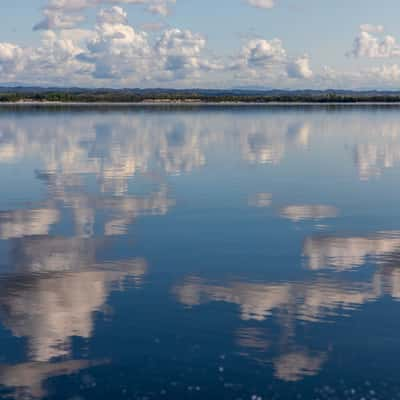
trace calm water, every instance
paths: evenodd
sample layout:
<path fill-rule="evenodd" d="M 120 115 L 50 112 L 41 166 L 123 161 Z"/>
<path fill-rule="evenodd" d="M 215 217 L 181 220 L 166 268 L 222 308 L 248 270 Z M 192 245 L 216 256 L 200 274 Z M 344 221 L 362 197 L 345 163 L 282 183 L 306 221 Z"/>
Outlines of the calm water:
<path fill-rule="evenodd" d="M 240 399 L 244 400 L 295 399 L 400 399 L 399 357 L 400 341 L 400 107 L 365 107 L 176 108 L 18 109 L 0 109 L 0 397 L 66 399 Z"/>

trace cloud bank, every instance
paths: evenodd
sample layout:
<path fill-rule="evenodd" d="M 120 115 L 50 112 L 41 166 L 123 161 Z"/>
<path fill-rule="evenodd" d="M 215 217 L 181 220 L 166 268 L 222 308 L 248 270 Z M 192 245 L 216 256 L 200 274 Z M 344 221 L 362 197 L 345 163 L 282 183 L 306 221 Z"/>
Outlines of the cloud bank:
<path fill-rule="evenodd" d="M 400 56 L 400 47 L 395 37 L 386 34 L 383 25 L 362 24 L 345 59 L 349 63 L 361 63 L 346 70 L 338 70 L 326 65 L 320 65 L 317 69 L 311 56 L 306 53 L 291 53 L 280 38 L 251 37 L 238 43 L 237 50 L 223 56 L 217 55 L 210 46 L 207 38 L 203 33 L 169 26 L 165 23 L 158 23 L 156 29 L 151 28 L 146 31 L 130 24 L 124 5 L 135 4 L 152 13 L 167 15 L 177 0 L 48 0 L 43 10 L 43 19 L 33 27 L 40 35 L 40 42 L 35 46 L 28 46 L 7 42 L 0 42 L 0 83 L 12 83 L 59 86 L 110 87 L 204 87 L 211 88 L 247 87 L 292 89 L 301 88 L 396 88 L 400 80 L 400 65 L 392 62 L 367 67 L 364 60 L 393 60 Z M 247 5 L 266 9 L 275 6 L 272 0 L 246 0 Z M 85 21 L 85 11 L 92 8 L 99 9 L 94 25 L 91 29 Z"/>

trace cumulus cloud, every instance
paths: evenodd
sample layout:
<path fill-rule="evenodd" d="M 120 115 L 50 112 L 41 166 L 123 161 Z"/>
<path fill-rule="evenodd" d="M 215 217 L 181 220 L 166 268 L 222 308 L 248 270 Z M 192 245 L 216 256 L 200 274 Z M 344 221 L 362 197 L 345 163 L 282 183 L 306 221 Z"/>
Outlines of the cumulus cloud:
<path fill-rule="evenodd" d="M 167 81 L 172 82 L 201 79 L 202 74 L 223 69 L 223 65 L 213 56 L 206 56 L 206 37 L 192 31 L 169 28 L 159 33 L 158 38 L 150 38 L 146 32 L 138 30 L 128 23 L 128 14 L 119 5 L 110 8 L 99 10 L 95 29 L 78 29 L 46 30 L 42 32 L 40 44 L 36 47 L 22 47 L 9 43 L 0 43 L 0 77 L 1 81 L 14 80 L 30 83 L 34 80 L 37 84 L 57 83 L 59 81 L 61 85 L 80 84 L 98 86 L 104 84 L 127 86 L 131 85 L 148 86 L 160 84 Z M 85 5 L 85 1 L 76 1 L 69 6 L 77 8 Z M 59 0 L 59 6 L 64 4 Z"/>
<path fill-rule="evenodd" d="M 23 54 L 23 50 L 19 46 L 9 43 L 0 43 L 0 76 L 9 76 L 14 74 L 21 69 L 21 61 Z"/>
<path fill-rule="evenodd" d="M 290 62 L 288 62 L 287 67 L 287 72 L 289 77 L 294 78 L 305 78 L 307 79 L 312 77 L 313 73 L 310 66 L 310 61 L 307 55 L 300 57 Z"/>
<path fill-rule="evenodd" d="M 64 38 L 60 35 L 52 31 L 47 31 L 42 34 L 40 44 L 37 48 L 23 47 L 7 43 L 0 43 L 0 79 L 3 81 L 14 79 L 30 82 L 34 81 L 38 82 L 42 82 L 42 78 L 47 79 L 54 83 L 60 78 L 65 82 L 68 76 L 79 76 L 79 74 L 84 73 L 84 66 L 79 63 L 75 57 L 82 51 L 77 42 L 70 39 Z"/>
<path fill-rule="evenodd" d="M 152 86 L 170 84 L 176 86 L 182 85 L 203 86 L 223 75 L 227 85 L 235 79 L 256 83 L 263 82 L 275 84 L 279 81 L 300 81 L 314 77 L 307 54 L 296 58 L 288 55 L 280 39 L 252 39 L 245 43 L 232 62 L 219 58 L 208 51 L 206 38 L 199 33 L 175 28 L 167 28 L 155 37 L 130 25 L 126 11 L 119 6 L 99 10 L 94 29 L 78 29 L 46 30 L 41 33 L 41 41 L 38 47 L 22 47 L 9 43 L 0 43 L 0 77 L 1 81 L 14 80 L 30 83 L 34 80 L 38 84 L 83 85 L 99 86 L 103 85 L 122 86 Z M 80 7 L 85 3 L 76 1 L 73 7 Z"/>
<path fill-rule="evenodd" d="M 43 9 L 44 18 L 34 26 L 34 30 L 42 30 L 69 29 L 74 28 L 86 18 L 82 14 L 82 12 L 88 9 L 100 6 L 131 4 L 142 5 L 150 12 L 154 14 L 167 15 L 170 11 L 170 6 L 176 3 L 176 0 L 49 0 Z"/>
<path fill-rule="evenodd" d="M 103 9 L 98 13 L 98 17 L 97 19 L 99 23 L 100 24 L 114 24 L 112 25 L 120 24 L 127 25 L 127 13 L 121 7 L 115 6 L 110 9 Z"/>
<path fill-rule="evenodd" d="M 385 63 L 381 65 L 360 67 L 356 70 L 341 70 L 332 68 L 328 66 L 324 66 L 320 71 L 314 73 L 311 80 L 309 80 L 310 84 L 318 88 L 324 88 L 351 89 L 358 90 L 362 89 L 369 90 L 397 90 L 400 82 L 400 64 L 396 63 Z"/>
<path fill-rule="evenodd" d="M 396 40 L 397 39 L 390 35 L 383 35 L 384 29 L 382 25 L 374 25 L 365 24 L 360 26 L 360 32 L 354 40 L 352 49 L 347 54 L 347 56 L 373 58 L 387 58 L 400 56 L 400 47 Z"/>
<path fill-rule="evenodd" d="M 82 11 L 100 6 L 108 6 L 130 4 L 143 6 L 150 13 L 166 16 L 170 13 L 172 6 L 176 4 L 176 0 L 47 0 L 47 4 L 43 8 L 43 19 L 34 26 L 34 30 L 63 29 L 73 28 L 85 19 L 82 15 Z M 250 6 L 265 9 L 269 9 L 275 6 L 274 0 L 245 0 Z"/>
<path fill-rule="evenodd" d="M 95 36 L 88 44 L 87 48 L 77 57 L 81 61 L 93 66 L 93 77 L 103 79 L 126 79 L 134 75 L 138 81 L 152 81 L 179 80 L 197 76 L 200 72 L 218 68 L 216 64 L 207 60 L 202 57 L 202 52 L 206 45 L 206 41 L 204 37 L 188 30 L 170 29 L 165 30 L 154 44 L 150 43 L 147 33 L 135 30 L 127 21 L 127 16 L 122 8 L 115 6 L 110 9 L 100 11 Z"/>
<path fill-rule="evenodd" d="M 381 83 L 385 84 L 394 82 L 398 82 L 400 79 L 400 66 L 397 64 L 385 64 L 378 67 L 369 68 L 363 71 L 361 77 L 365 80 L 372 83 Z"/>
<path fill-rule="evenodd" d="M 173 28 L 165 24 L 139 29 L 129 24 L 127 12 L 122 8 L 121 4 L 138 4 L 149 8 L 154 7 L 160 12 L 164 5 L 171 6 L 176 0 L 48 0 L 44 13 L 45 18 L 35 29 L 42 30 L 39 45 L 29 47 L 0 41 L 0 81 L 44 85 L 76 86 L 151 87 L 159 86 L 188 87 L 230 87 L 235 85 L 284 88 L 392 88 L 397 87 L 400 80 L 400 64 L 394 63 L 346 71 L 333 69 L 328 66 L 322 67 L 317 71 L 313 70 L 311 58 L 306 54 L 290 54 L 280 38 L 253 38 L 244 42 L 236 54 L 222 58 L 215 55 L 207 47 L 207 38 L 203 35 L 189 30 Z M 384 34 L 383 25 L 363 24 L 348 56 L 381 59 L 400 56 L 400 47 L 394 37 Z M 95 26 L 91 29 L 77 26 L 84 19 L 82 11 L 108 3 L 114 6 L 99 9 Z"/>
<path fill-rule="evenodd" d="M 271 40 L 261 39 L 253 39 L 248 41 L 243 47 L 239 55 L 233 65 L 231 69 L 238 71 L 239 75 L 257 80 L 263 79 L 267 79 L 272 81 L 280 79 L 307 79 L 312 77 L 313 73 L 310 65 L 310 61 L 307 55 L 296 58 L 290 57 L 285 49 L 281 40 L 276 38 Z"/>
<path fill-rule="evenodd" d="M 217 64 L 202 58 L 200 55 L 206 44 L 205 38 L 201 35 L 193 33 L 188 30 L 170 29 L 165 31 L 160 39 L 156 44 L 155 51 L 161 65 L 160 69 L 161 73 L 160 78 L 165 79 L 183 79 L 190 75 L 198 75 L 199 72 L 204 71 L 216 70 L 222 68 Z"/>
<path fill-rule="evenodd" d="M 281 40 L 277 39 L 270 40 L 270 41 L 262 39 L 255 39 L 250 41 L 242 48 L 242 56 L 247 64 L 251 67 L 264 67 L 277 62 L 283 61 L 286 57 L 286 52 L 282 45 Z"/>
<path fill-rule="evenodd" d="M 107 10 L 101 10 L 98 15 L 98 21 L 93 39 L 89 41 L 86 48 L 78 55 L 78 60 L 86 63 L 92 67 L 92 76 L 95 78 L 108 79 L 115 79 L 124 77 L 136 73 L 141 73 L 145 68 L 151 52 L 146 33 L 134 31 L 134 28 L 127 23 L 127 15 L 122 8 L 115 6 Z"/>
<path fill-rule="evenodd" d="M 247 0 L 247 3 L 251 6 L 259 8 L 269 9 L 274 7 L 275 3 L 274 4 L 274 0 Z"/>
<path fill-rule="evenodd" d="M 35 30 L 42 30 L 65 29 L 71 29 L 75 27 L 79 23 L 84 21 L 84 17 L 80 15 L 72 15 L 56 13 L 52 12 L 49 10 L 44 10 L 44 18 L 32 28 Z"/>
<path fill-rule="evenodd" d="M 380 33 L 384 31 L 384 29 L 383 25 L 361 24 L 363 25 L 360 26 L 360 30 L 365 32 L 374 33 Z"/>
<path fill-rule="evenodd" d="M 70 39 L 63 38 L 58 34 L 52 31 L 46 31 L 42 36 L 41 44 L 38 48 L 32 49 L 24 49 L 24 65 L 23 76 L 32 76 L 42 77 L 51 76 L 55 80 L 59 79 L 64 80 L 66 76 L 70 77 L 85 73 L 85 68 L 75 57 L 83 50 L 76 42 Z"/>

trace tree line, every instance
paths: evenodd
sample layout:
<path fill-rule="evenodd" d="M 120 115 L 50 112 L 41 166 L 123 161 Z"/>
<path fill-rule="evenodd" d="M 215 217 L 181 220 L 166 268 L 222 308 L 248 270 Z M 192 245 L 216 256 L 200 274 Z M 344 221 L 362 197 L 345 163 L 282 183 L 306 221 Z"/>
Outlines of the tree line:
<path fill-rule="evenodd" d="M 191 102 L 214 103 L 297 103 L 364 103 L 368 102 L 381 103 L 395 103 L 400 102 L 400 93 L 390 94 L 353 94 L 324 93 L 314 94 L 298 94 L 294 93 L 270 95 L 270 94 L 245 95 L 239 94 L 215 94 L 211 95 L 193 92 L 162 92 L 136 93 L 120 91 L 101 92 L 97 91 L 72 92 L 52 91 L 53 92 L 30 93 L 12 92 L 0 93 L 0 102 L 20 102 L 24 101 L 41 102 L 56 102 L 71 103 L 75 102 L 92 103 L 132 103 L 155 102 Z"/>

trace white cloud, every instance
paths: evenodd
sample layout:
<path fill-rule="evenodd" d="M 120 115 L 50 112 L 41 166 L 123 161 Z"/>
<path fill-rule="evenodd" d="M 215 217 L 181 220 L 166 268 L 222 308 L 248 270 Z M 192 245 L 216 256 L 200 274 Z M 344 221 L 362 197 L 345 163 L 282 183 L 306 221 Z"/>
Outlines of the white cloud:
<path fill-rule="evenodd" d="M 222 67 L 216 63 L 205 58 L 202 53 L 206 45 L 206 40 L 202 35 L 194 33 L 188 30 L 166 29 L 154 43 L 150 42 L 147 33 L 135 30 L 127 21 L 127 15 L 122 8 L 115 6 L 110 9 L 99 11 L 96 28 L 92 39 L 88 41 L 86 48 L 82 50 L 76 58 L 90 69 L 92 78 L 104 80 L 108 79 L 139 84 L 182 80 L 199 77 L 201 72 L 218 69 Z"/>
<path fill-rule="evenodd" d="M 341 89 L 397 89 L 400 82 L 400 65 L 395 63 L 393 64 L 385 64 L 375 67 L 365 67 L 356 71 L 339 71 L 326 66 L 318 74 L 314 74 L 313 84 L 317 87 L 333 87 Z"/>
<path fill-rule="evenodd" d="M 287 72 L 289 77 L 293 78 L 308 79 L 312 77 L 313 73 L 310 66 L 310 61 L 307 55 L 300 57 L 290 62 L 288 62 L 287 67 Z"/>
<path fill-rule="evenodd" d="M 108 83 L 114 86 L 128 85 L 151 86 L 161 82 L 195 81 L 201 78 L 202 73 L 224 69 L 223 65 L 215 60 L 215 57 L 207 58 L 203 53 L 206 47 L 206 38 L 189 30 L 167 29 L 161 33 L 157 39 L 151 41 L 147 33 L 136 29 L 128 23 L 128 16 L 124 9 L 116 5 L 108 9 L 99 9 L 96 26 L 93 30 L 73 28 L 68 26 L 61 30 L 56 29 L 43 31 L 40 46 L 23 48 L 10 43 L 0 43 L 0 80 L 4 82 L 11 79 L 29 83 L 44 84 L 50 83 L 63 85 L 80 84 L 98 86 Z M 87 0 L 78 0 L 67 5 L 71 10 L 86 6 Z M 65 6 L 63 0 L 50 3 L 54 10 Z M 132 0 L 128 0 L 124 3 L 132 3 Z"/>
<path fill-rule="evenodd" d="M 395 38 L 390 35 L 382 35 L 383 31 L 384 31 L 383 26 L 377 26 L 365 24 L 360 26 L 360 31 L 358 35 L 354 40 L 352 50 L 346 54 L 353 57 L 380 58 L 387 58 L 400 56 L 400 47 Z"/>
<path fill-rule="evenodd" d="M 372 68 L 369 70 L 369 74 L 371 77 L 375 77 L 375 79 L 383 80 L 388 81 L 399 81 L 400 77 L 400 66 L 397 64 L 393 64 L 389 65 L 383 65 L 380 67 L 376 68 Z"/>
<path fill-rule="evenodd" d="M 74 27 L 86 18 L 82 15 L 82 11 L 100 6 L 108 6 L 130 4 L 143 6 L 148 12 L 165 16 L 169 14 L 173 5 L 175 5 L 177 0 L 48 0 L 43 9 L 44 18 L 34 26 L 34 30 L 61 29 L 68 29 Z M 275 5 L 275 0 L 245 0 L 247 4 L 253 7 L 265 9 L 273 8 Z"/>
<path fill-rule="evenodd" d="M 162 36 L 155 46 L 156 55 L 161 65 L 161 74 L 160 78 L 165 79 L 183 79 L 190 75 L 197 75 L 200 71 L 204 71 L 218 69 L 218 65 L 202 58 L 201 53 L 205 47 L 206 41 L 203 36 L 191 32 L 187 30 L 171 29 L 164 32 Z"/>
<path fill-rule="evenodd" d="M 335 70 L 327 66 L 313 71 L 310 56 L 289 54 L 280 38 L 255 38 L 244 42 L 240 50 L 232 56 L 218 57 L 207 48 L 207 41 L 204 35 L 183 29 L 171 28 L 166 25 L 156 25 L 160 32 L 147 33 L 130 25 L 127 14 L 120 4 L 174 4 L 174 0 L 72 0 L 49 0 L 46 12 L 65 16 L 64 19 L 49 19 L 47 25 L 48 29 L 41 33 L 41 41 L 37 47 L 28 47 L 6 42 L 0 42 L 0 82 L 15 82 L 38 85 L 136 87 L 218 87 L 247 86 L 281 88 L 365 88 L 397 88 L 400 81 L 400 63 L 377 65 L 355 70 Z M 392 36 L 384 35 L 383 25 L 361 25 L 361 30 L 350 53 L 351 56 L 382 59 L 400 55 L 400 47 Z M 106 2 L 113 3 L 113 7 L 98 10 L 96 26 L 90 30 L 73 27 L 81 16 L 77 11 Z"/>
<path fill-rule="evenodd" d="M 63 82 L 70 82 L 68 78 L 72 79 L 84 74 L 85 65 L 82 64 L 75 58 L 82 50 L 77 41 L 66 38 L 62 34 L 51 31 L 45 31 L 41 37 L 41 43 L 37 48 L 23 47 L 7 43 L 0 43 L 0 77 L 1 81 L 16 80 L 23 82 L 50 83 L 55 83 L 59 80 Z"/>
<path fill-rule="evenodd" d="M 255 39 L 250 41 L 242 48 L 242 55 L 246 62 L 250 67 L 265 67 L 274 63 L 282 61 L 286 58 L 286 52 L 282 45 L 282 41 L 278 39 L 274 39 L 270 41 L 262 39 Z"/>
<path fill-rule="evenodd" d="M 64 29 L 72 29 L 78 24 L 84 21 L 84 17 L 80 15 L 74 15 L 55 13 L 49 10 L 44 10 L 44 19 L 34 26 L 33 30 L 41 30 Z"/>
<path fill-rule="evenodd" d="M 81 63 L 77 61 L 76 56 L 83 50 L 77 43 L 70 39 L 62 38 L 61 35 L 51 31 L 46 31 L 42 36 L 42 40 L 41 44 L 38 48 L 30 50 L 25 50 L 25 54 L 29 54 L 25 58 L 26 66 L 24 72 L 32 76 L 43 77 L 50 76 L 54 79 L 64 79 L 69 76 L 74 76 L 83 72 Z"/>
<path fill-rule="evenodd" d="M 98 15 L 98 21 L 93 39 L 89 41 L 86 48 L 79 54 L 78 59 L 93 67 L 92 75 L 94 78 L 107 79 L 119 79 L 134 74 L 142 73 L 147 67 L 151 52 L 146 33 L 134 31 L 136 30 L 126 22 L 127 16 L 122 8 L 115 6 L 108 10 L 101 10 Z"/>
<path fill-rule="evenodd" d="M 144 6 L 148 11 L 155 14 L 166 15 L 170 13 L 170 7 L 176 3 L 176 0 L 49 0 L 43 10 L 44 18 L 34 26 L 34 30 L 70 29 L 75 27 L 86 19 L 82 14 L 83 11 L 87 9 L 98 7 L 98 6 L 132 4 Z"/>
<path fill-rule="evenodd" d="M 308 79 L 312 77 L 313 73 L 310 66 L 310 61 L 307 55 L 297 58 L 293 58 L 288 55 L 280 39 L 264 40 L 266 39 L 252 39 L 244 45 L 237 59 L 232 65 L 232 69 L 238 71 L 238 77 L 247 77 L 247 79 L 276 81 L 279 79 Z"/>
<path fill-rule="evenodd" d="M 275 3 L 274 4 L 274 0 L 247 0 L 247 3 L 251 6 L 259 8 L 269 9 L 274 7 Z"/>
<path fill-rule="evenodd" d="M 19 46 L 9 43 L 0 43 L 0 76 L 8 76 L 13 75 L 21 69 L 21 63 L 23 54 L 23 50 Z"/>
<path fill-rule="evenodd" d="M 127 14 L 121 7 L 115 6 L 110 9 L 102 9 L 98 14 L 98 20 L 99 24 L 120 24 L 127 25 Z"/>
<path fill-rule="evenodd" d="M 297 58 L 289 57 L 280 39 L 253 39 L 244 44 L 232 63 L 219 59 L 206 50 L 207 40 L 203 35 L 187 30 L 170 28 L 160 33 L 158 38 L 153 39 L 145 32 L 136 29 L 128 23 L 127 13 L 119 6 L 99 10 L 94 30 L 80 29 L 46 30 L 43 34 L 40 45 L 35 48 L 22 48 L 9 43 L 0 43 L 0 81 L 12 80 L 29 83 L 48 84 L 98 86 L 106 85 L 117 86 L 130 86 L 185 85 L 204 86 L 221 75 L 228 86 L 228 79 L 256 82 L 275 82 L 279 80 L 295 80 L 310 79 L 313 75 L 308 57 L 304 56 Z M 82 2 L 75 2 L 74 7 L 82 6 Z"/>
<path fill-rule="evenodd" d="M 381 33 L 385 30 L 384 29 L 383 25 L 361 24 L 363 25 L 360 26 L 360 30 L 365 32 L 374 33 Z"/>
<path fill-rule="evenodd" d="M 285 74 L 285 69 L 284 65 L 287 58 L 286 50 L 283 47 L 281 40 L 277 39 L 268 40 L 262 39 L 252 39 L 243 45 L 241 51 L 235 58 L 230 67 L 236 74 L 235 79 L 247 82 L 252 82 L 262 80 L 270 80 L 277 79 Z"/>

